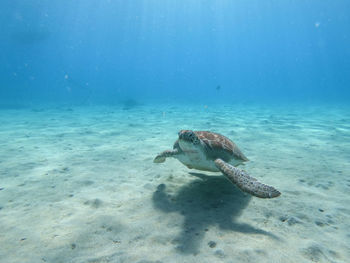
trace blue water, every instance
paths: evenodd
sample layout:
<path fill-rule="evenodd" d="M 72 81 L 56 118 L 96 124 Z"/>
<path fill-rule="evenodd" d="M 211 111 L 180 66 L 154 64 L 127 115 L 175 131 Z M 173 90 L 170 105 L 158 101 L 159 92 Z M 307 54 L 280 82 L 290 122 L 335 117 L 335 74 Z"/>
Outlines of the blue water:
<path fill-rule="evenodd" d="M 350 102 L 350 0 L 272 0 L 170 0 L 0 0 L 0 263 L 27 263 L 146 262 L 267 262 L 349 262 L 350 254 Z M 277 189 L 282 194 L 276 198 L 262 199 L 245 193 L 221 173 L 189 169 L 193 164 L 186 166 L 175 159 L 210 162 L 202 153 L 186 144 L 182 150 L 190 156 L 168 156 L 164 163 L 152 163 L 157 155 L 172 148 L 181 129 L 200 131 L 212 131 L 227 136 L 250 160 L 237 168 L 261 182 Z"/>
<path fill-rule="evenodd" d="M 350 96 L 350 14 L 350 2 L 345 0 L 331 1 L 192 1 L 140 1 L 84 0 L 76 1 L 2 0 L 0 6 L 0 100 L 2 105 L 28 105 L 45 103 L 94 104 L 115 104 L 131 99 L 143 103 L 176 102 L 228 103 L 249 102 L 284 103 L 297 102 L 304 103 L 319 102 L 348 103 Z"/>

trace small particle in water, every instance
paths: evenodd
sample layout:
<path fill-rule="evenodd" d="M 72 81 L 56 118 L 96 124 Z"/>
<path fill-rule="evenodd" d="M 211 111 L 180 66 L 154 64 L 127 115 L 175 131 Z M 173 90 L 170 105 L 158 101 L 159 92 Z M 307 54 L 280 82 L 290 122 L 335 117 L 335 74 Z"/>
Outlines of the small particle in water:
<path fill-rule="evenodd" d="M 319 245 L 315 244 L 310 246 L 305 249 L 302 250 L 303 254 L 312 261 L 314 262 L 318 262 L 321 261 L 322 257 L 324 256 L 324 252 L 323 252 L 321 247 Z"/>
<path fill-rule="evenodd" d="M 210 248 L 215 248 L 216 246 L 216 242 L 212 241 L 209 241 L 208 244 Z"/>
<path fill-rule="evenodd" d="M 71 244 L 71 249 L 75 249 L 76 248 L 76 244 L 74 243 Z"/>
<path fill-rule="evenodd" d="M 317 28 L 320 26 L 320 22 L 316 22 L 315 25 L 316 29 Z"/>
<path fill-rule="evenodd" d="M 329 220 L 328 218 L 327 223 L 332 224 L 334 224 L 334 221 L 330 219 Z"/>
<path fill-rule="evenodd" d="M 59 172 L 61 173 L 64 173 L 69 171 L 69 168 L 67 167 L 66 167 L 62 168 L 63 169 Z"/>
<path fill-rule="evenodd" d="M 293 216 L 289 218 L 288 221 L 287 220 L 289 226 L 292 226 L 293 225 L 302 223 L 301 220 L 298 219 L 300 218 L 294 217 Z"/>
<path fill-rule="evenodd" d="M 285 222 L 288 218 L 289 217 L 285 215 L 283 216 L 282 216 L 279 218 L 281 222 Z"/>
<path fill-rule="evenodd" d="M 225 256 L 224 251 L 220 249 L 219 249 L 215 251 L 215 255 L 219 257 L 220 258 L 224 258 Z"/>
<path fill-rule="evenodd" d="M 83 203 L 86 205 L 90 205 L 92 207 L 97 209 L 97 208 L 101 207 L 103 203 L 102 200 L 101 200 L 97 198 L 93 200 L 88 200 Z"/>
<path fill-rule="evenodd" d="M 323 222 L 319 221 L 315 221 L 315 224 L 318 226 L 323 227 L 325 224 Z"/>

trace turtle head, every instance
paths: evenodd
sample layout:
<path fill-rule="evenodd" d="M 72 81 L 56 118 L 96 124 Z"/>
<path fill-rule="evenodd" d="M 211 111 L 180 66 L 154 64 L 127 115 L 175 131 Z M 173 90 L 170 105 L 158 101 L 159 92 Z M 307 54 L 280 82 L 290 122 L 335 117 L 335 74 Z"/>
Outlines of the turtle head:
<path fill-rule="evenodd" d="M 196 145 L 200 143 L 200 141 L 198 137 L 197 136 L 194 131 L 190 130 L 180 130 L 178 134 L 180 140 L 181 140 L 192 143 Z"/>

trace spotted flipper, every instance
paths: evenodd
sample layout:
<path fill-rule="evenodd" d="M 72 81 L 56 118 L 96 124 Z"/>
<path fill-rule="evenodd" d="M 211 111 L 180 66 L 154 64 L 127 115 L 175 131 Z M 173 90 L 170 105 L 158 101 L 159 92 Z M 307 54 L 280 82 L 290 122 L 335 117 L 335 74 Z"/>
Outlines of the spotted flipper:
<path fill-rule="evenodd" d="M 166 158 L 168 157 L 172 157 L 178 154 L 178 150 L 176 149 L 172 150 L 166 150 L 156 156 L 153 161 L 155 163 L 161 163 L 165 162 Z"/>
<path fill-rule="evenodd" d="M 227 163 L 220 159 L 216 159 L 215 163 L 218 168 L 230 181 L 236 185 L 243 191 L 260 198 L 271 198 L 278 197 L 281 193 L 273 187 L 261 183 L 254 178 L 250 176 L 245 172 Z"/>

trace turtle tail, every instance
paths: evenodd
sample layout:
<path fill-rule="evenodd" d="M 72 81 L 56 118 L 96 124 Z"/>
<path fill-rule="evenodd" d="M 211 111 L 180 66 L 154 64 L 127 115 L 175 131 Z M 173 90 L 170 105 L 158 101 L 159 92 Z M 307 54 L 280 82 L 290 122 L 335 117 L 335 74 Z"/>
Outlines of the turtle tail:
<path fill-rule="evenodd" d="M 259 182 L 258 180 L 250 176 L 245 172 L 227 163 L 220 159 L 216 159 L 215 163 L 218 168 L 229 180 L 243 191 L 260 198 L 272 198 L 277 197 L 281 195 L 281 193 L 273 187 Z"/>

